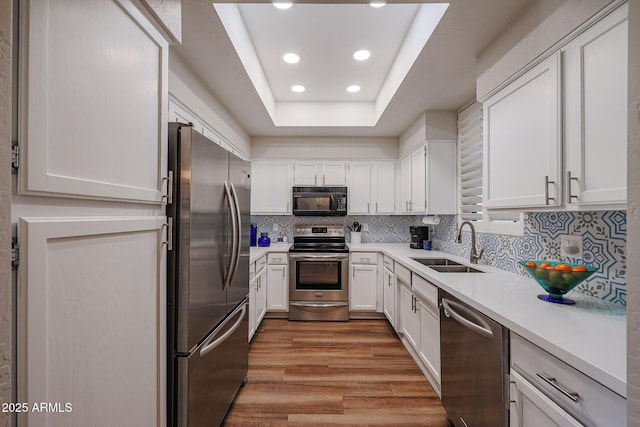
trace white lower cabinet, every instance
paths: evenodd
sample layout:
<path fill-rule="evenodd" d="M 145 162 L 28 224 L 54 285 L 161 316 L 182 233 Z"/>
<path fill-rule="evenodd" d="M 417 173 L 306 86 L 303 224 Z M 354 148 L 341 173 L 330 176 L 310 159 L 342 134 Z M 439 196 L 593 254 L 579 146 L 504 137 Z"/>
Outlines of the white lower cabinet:
<path fill-rule="evenodd" d="M 267 257 L 266 278 L 267 288 L 266 301 L 266 307 L 267 311 L 280 311 L 284 312 L 288 311 L 288 276 L 287 253 L 270 253 Z"/>
<path fill-rule="evenodd" d="M 350 254 L 349 302 L 351 311 L 376 311 L 378 307 L 378 274 L 377 253 L 365 252 L 356 252 Z"/>
<path fill-rule="evenodd" d="M 383 270 L 383 313 L 395 330 L 396 324 L 395 305 L 396 285 L 393 270 L 389 270 L 385 262 L 385 266 Z"/>
<path fill-rule="evenodd" d="M 266 261 L 267 256 L 263 256 L 254 263 L 250 263 L 249 278 L 250 276 L 249 287 L 249 342 L 251 340 L 258 329 L 266 313 L 267 299 Z"/>
<path fill-rule="evenodd" d="M 438 384 L 440 383 L 440 328 L 439 311 L 436 305 L 418 298 L 417 301 L 417 306 L 419 317 L 419 327 L 420 335 L 418 349 L 418 353 L 420 358 L 427 368 Z"/>
<path fill-rule="evenodd" d="M 516 334 L 512 332 L 510 336 L 511 358 L 510 385 L 510 427 L 547 426 L 626 426 L 626 399 L 610 390 L 579 371 Z"/>
<path fill-rule="evenodd" d="M 419 322 L 418 313 L 416 309 L 416 298 L 413 294 L 411 288 L 407 286 L 403 283 L 400 288 L 401 300 L 401 332 L 413 348 L 417 350 L 419 337 L 418 333 L 419 329 Z"/>
<path fill-rule="evenodd" d="M 267 305 L 267 278 L 266 276 L 267 272 L 266 268 L 264 268 L 256 274 L 256 303 L 255 308 L 256 328 L 256 332 L 259 327 L 266 313 Z"/>

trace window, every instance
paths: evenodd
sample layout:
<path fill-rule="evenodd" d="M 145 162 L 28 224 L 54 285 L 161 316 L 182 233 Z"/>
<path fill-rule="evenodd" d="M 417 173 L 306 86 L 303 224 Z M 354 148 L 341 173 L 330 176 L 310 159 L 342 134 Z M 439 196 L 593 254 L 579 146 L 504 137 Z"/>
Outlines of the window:
<path fill-rule="evenodd" d="M 459 182 L 459 222 L 466 221 L 472 221 L 477 231 L 500 234 L 523 235 L 523 213 L 510 211 L 486 211 L 483 206 L 483 120 L 482 105 L 476 102 L 458 114 L 458 160 Z"/>

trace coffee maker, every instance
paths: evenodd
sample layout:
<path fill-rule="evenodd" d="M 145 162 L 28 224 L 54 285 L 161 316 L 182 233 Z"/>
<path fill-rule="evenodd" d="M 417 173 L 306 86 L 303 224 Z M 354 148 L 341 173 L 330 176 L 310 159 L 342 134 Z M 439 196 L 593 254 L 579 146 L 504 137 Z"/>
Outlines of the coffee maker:
<path fill-rule="evenodd" d="M 423 249 L 423 241 L 429 240 L 429 226 L 410 226 L 410 234 L 411 238 L 410 243 L 410 248 L 415 249 Z"/>

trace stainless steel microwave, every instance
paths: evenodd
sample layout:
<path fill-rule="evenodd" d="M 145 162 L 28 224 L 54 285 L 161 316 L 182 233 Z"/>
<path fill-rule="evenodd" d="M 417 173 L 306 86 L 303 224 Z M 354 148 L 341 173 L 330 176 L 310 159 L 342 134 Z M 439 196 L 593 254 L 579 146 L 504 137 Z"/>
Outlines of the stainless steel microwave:
<path fill-rule="evenodd" d="M 320 186 L 306 187 L 302 186 L 294 186 L 292 190 L 292 202 L 293 214 L 299 216 L 345 216 L 347 213 L 347 186 L 341 186 L 332 187 Z"/>

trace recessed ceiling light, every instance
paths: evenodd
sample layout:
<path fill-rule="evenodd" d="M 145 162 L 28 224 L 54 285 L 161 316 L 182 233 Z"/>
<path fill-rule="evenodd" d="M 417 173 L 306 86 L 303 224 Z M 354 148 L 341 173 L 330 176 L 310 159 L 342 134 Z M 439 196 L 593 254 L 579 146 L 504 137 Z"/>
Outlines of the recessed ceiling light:
<path fill-rule="evenodd" d="M 353 93 L 359 92 L 361 89 L 361 87 L 357 85 L 351 85 L 346 88 L 346 89 L 348 92 Z"/>
<path fill-rule="evenodd" d="M 300 85 L 294 85 L 290 87 L 293 92 L 300 93 L 304 92 L 306 89 L 304 86 Z"/>
<path fill-rule="evenodd" d="M 293 4 L 292 2 L 280 1 L 274 1 L 273 4 L 276 8 L 284 10 L 291 8 Z"/>
<path fill-rule="evenodd" d="M 370 51 L 363 49 L 362 50 L 358 50 L 353 53 L 353 58 L 359 61 L 363 61 L 369 58 L 371 55 Z"/>
<path fill-rule="evenodd" d="M 370 2 L 370 6 L 374 7 L 375 8 L 379 8 L 385 6 L 386 2 L 384 1 L 377 1 L 375 0 Z"/>
<path fill-rule="evenodd" d="M 287 54 L 283 55 L 283 60 L 286 62 L 290 64 L 295 64 L 299 62 L 300 60 L 300 56 L 294 53 L 285 53 Z"/>

